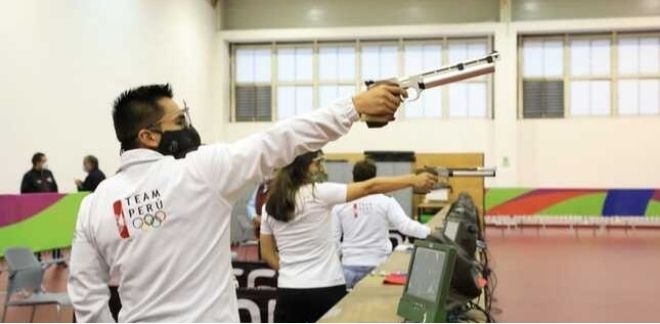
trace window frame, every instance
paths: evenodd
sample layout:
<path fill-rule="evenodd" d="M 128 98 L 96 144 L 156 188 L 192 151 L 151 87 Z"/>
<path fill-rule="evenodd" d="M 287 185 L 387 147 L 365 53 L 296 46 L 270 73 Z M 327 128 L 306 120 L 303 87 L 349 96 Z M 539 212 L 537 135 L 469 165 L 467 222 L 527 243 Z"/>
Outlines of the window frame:
<path fill-rule="evenodd" d="M 615 106 L 613 92 L 615 87 L 613 83 L 614 70 L 613 49 L 613 40 L 612 33 L 607 34 L 601 33 L 587 33 L 583 34 L 565 34 L 564 39 L 564 71 L 565 75 L 564 92 L 564 118 L 604 118 L 614 116 Z M 573 76 L 571 70 L 572 66 L 571 55 L 571 40 L 586 40 L 590 41 L 597 40 L 610 40 L 609 74 L 597 75 Z M 609 113 L 604 115 L 596 115 L 591 113 L 586 115 L 574 115 L 571 103 L 571 86 L 573 81 L 610 81 L 610 102 Z"/>
<path fill-rule="evenodd" d="M 308 86 L 312 87 L 312 110 L 317 106 L 318 98 L 317 90 L 318 70 L 318 50 L 316 42 L 284 42 L 278 43 L 272 42 L 273 49 L 271 55 L 272 73 L 274 73 L 271 78 L 272 82 L 271 122 L 275 122 L 280 121 L 279 116 L 279 87 L 282 86 L 291 87 L 304 86 Z M 279 81 L 279 64 L 278 57 L 280 49 L 294 49 L 294 53 L 296 48 L 309 48 L 311 43 L 312 55 L 312 78 L 308 81 L 300 81 L 296 80 L 290 81 Z"/>
<path fill-rule="evenodd" d="M 357 92 L 364 87 L 362 72 L 362 47 L 372 45 L 383 46 L 392 45 L 396 47 L 397 76 L 402 76 L 405 68 L 405 45 L 425 45 L 429 44 L 441 46 L 441 65 L 449 64 L 449 44 L 454 43 L 478 43 L 486 45 L 486 54 L 493 50 L 493 36 L 489 34 L 480 36 L 450 37 L 444 36 L 429 38 L 367 39 L 363 40 L 359 39 L 324 41 L 313 40 L 288 42 L 247 43 L 235 42 L 229 44 L 230 57 L 230 110 L 229 114 L 231 123 L 278 122 L 278 90 L 279 86 L 312 86 L 313 110 L 320 105 L 320 86 L 354 86 Z M 271 121 L 236 121 L 236 87 L 241 85 L 266 86 L 271 86 Z M 355 52 L 355 79 L 351 81 L 345 80 L 329 81 L 320 79 L 320 50 L 324 47 L 352 47 Z M 247 48 L 251 49 L 266 48 L 271 50 L 270 68 L 271 77 L 269 83 L 265 82 L 246 83 L 236 81 L 236 72 L 237 50 Z M 312 47 L 312 81 L 279 81 L 278 70 L 278 57 L 279 49 L 284 48 Z M 487 75 L 475 80 L 466 80 L 461 82 L 476 83 L 486 83 L 486 115 L 482 117 L 449 117 L 449 86 L 441 87 L 441 112 L 440 117 L 406 118 L 404 112 L 397 116 L 402 120 L 420 120 L 429 118 L 435 120 L 463 119 L 492 120 L 494 116 L 494 79 L 492 75 Z M 405 101 L 402 108 L 405 109 Z"/>
<path fill-rule="evenodd" d="M 518 112 L 518 119 L 560 119 L 558 118 L 547 118 L 543 117 L 531 118 L 524 118 L 523 95 L 523 83 L 525 80 L 536 81 L 563 81 L 564 101 L 564 118 L 566 118 L 566 107 L 567 101 L 566 90 L 567 92 L 566 76 L 568 68 L 565 62 L 566 60 L 567 52 L 565 48 L 565 35 L 549 34 L 551 35 L 534 35 L 528 36 L 520 35 L 518 36 L 517 57 L 519 58 L 517 61 L 518 80 L 517 84 L 518 90 L 517 100 Z M 562 55 L 563 59 L 562 72 L 562 77 L 524 77 L 524 44 L 525 40 L 538 41 L 551 41 L 562 40 Z"/>
<path fill-rule="evenodd" d="M 440 61 L 442 66 L 447 65 L 448 58 L 447 37 L 443 37 L 440 39 L 412 39 L 406 40 L 402 39 L 400 43 L 399 53 L 401 53 L 399 59 L 400 63 L 400 73 L 404 73 L 405 69 L 405 49 L 407 45 L 419 46 L 430 45 L 440 45 L 441 49 L 441 54 Z M 441 87 L 440 117 L 407 117 L 405 111 L 408 105 L 405 100 L 402 105 L 403 111 L 400 115 L 402 120 L 408 120 L 413 121 L 420 120 L 424 120 L 429 118 L 434 119 L 448 119 L 448 99 L 447 95 L 448 91 L 448 86 Z"/>
<path fill-rule="evenodd" d="M 315 76 L 316 76 L 313 90 L 314 102 L 314 107 L 320 107 L 320 86 L 353 86 L 357 93 L 361 87 L 360 78 L 357 76 L 360 74 L 360 70 L 359 41 L 327 41 L 321 42 L 315 41 L 314 54 L 315 58 L 313 62 L 316 71 Z M 354 51 L 354 62 L 355 66 L 354 77 L 353 81 L 341 80 L 331 81 L 325 80 L 321 80 L 320 71 L 320 51 L 322 47 L 334 47 L 338 48 L 343 47 L 351 47 Z"/>
<path fill-rule="evenodd" d="M 641 31 L 622 32 L 618 31 L 606 31 L 582 33 L 538 34 L 519 34 L 517 48 L 518 61 L 517 66 L 517 107 L 517 117 L 522 120 L 557 119 L 608 118 L 621 116 L 628 117 L 659 117 L 660 113 L 651 115 L 635 114 L 621 115 L 619 107 L 619 80 L 633 80 L 656 79 L 660 81 L 660 71 L 654 74 L 620 75 L 618 69 L 619 39 L 623 37 L 660 37 L 660 30 L 647 30 Z M 560 118 L 524 117 L 523 96 L 523 84 L 524 80 L 539 81 L 564 81 L 564 103 L 563 107 L 564 117 Z M 525 42 L 537 40 L 558 40 L 562 39 L 563 61 L 563 73 L 561 78 L 540 78 L 524 76 L 524 58 L 523 51 Z M 589 40 L 606 39 L 610 41 L 609 75 L 598 75 L 576 76 L 571 75 L 571 52 L 570 41 L 584 39 Z M 571 100 L 571 81 L 595 81 L 602 80 L 610 82 L 610 101 L 609 114 L 603 115 L 590 115 L 577 116 L 572 113 Z"/>
<path fill-rule="evenodd" d="M 249 43 L 243 44 L 230 44 L 230 103 L 231 107 L 230 116 L 230 122 L 235 123 L 245 123 L 272 122 L 274 118 L 276 111 L 273 110 L 273 104 L 271 103 L 271 121 L 258 121 L 254 120 L 250 121 L 236 121 L 236 87 L 240 85 L 265 86 L 270 85 L 271 87 L 271 102 L 275 100 L 272 99 L 275 94 L 274 83 L 274 79 L 276 68 L 274 61 L 273 63 L 274 54 L 273 54 L 275 43 L 271 42 L 272 43 L 261 43 L 253 44 Z M 247 48 L 252 49 L 271 49 L 271 57 L 270 66 L 271 70 L 270 79 L 271 79 L 270 83 L 264 82 L 243 83 L 236 81 L 236 65 L 237 52 L 239 48 L 243 49 Z"/>
<path fill-rule="evenodd" d="M 469 120 L 490 120 L 494 119 L 494 97 L 493 93 L 494 87 L 494 78 L 492 74 L 487 75 L 462 81 L 460 83 L 485 83 L 486 87 L 486 113 L 485 117 L 474 117 L 470 116 L 462 117 L 449 117 L 449 102 L 450 98 L 449 91 L 449 85 L 442 87 L 442 98 L 443 108 L 442 119 Z M 449 45 L 452 43 L 462 43 L 466 44 L 475 43 L 480 43 L 485 40 L 486 50 L 486 55 L 493 51 L 493 37 L 490 36 L 486 37 L 466 37 L 444 38 L 443 51 L 443 65 L 449 65 Z"/>
<path fill-rule="evenodd" d="M 635 114 L 620 114 L 619 99 L 619 80 L 657 80 L 660 84 L 660 67 L 655 74 L 648 73 L 628 74 L 622 75 L 618 73 L 619 65 L 618 54 L 619 56 L 619 42 L 620 38 L 633 37 L 639 38 L 648 37 L 656 37 L 660 39 L 660 30 L 651 30 L 649 31 L 613 32 L 612 40 L 613 48 L 612 56 L 613 58 L 613 64 L 612 68 L 616 70 L 616 74 L 612 81 L 617 86 L 614 86 L 615 90 L 612 98 L 613 102 L 613 106 L 617 106 L 613 113 L 617 116 L 629 118 L 660 117 L 660 111 L 656 114 L 651 114 L 647 115 L 639 113 L 639 111 Z M 659 46 L 659 52 L 660 50 L 660 44 Z"/>

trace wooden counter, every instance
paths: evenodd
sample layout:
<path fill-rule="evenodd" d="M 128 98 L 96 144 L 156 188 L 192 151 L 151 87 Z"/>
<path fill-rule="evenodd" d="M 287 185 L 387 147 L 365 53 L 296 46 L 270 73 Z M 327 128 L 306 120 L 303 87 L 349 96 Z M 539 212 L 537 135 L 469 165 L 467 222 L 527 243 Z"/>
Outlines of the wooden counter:
<path fill-rule="evenodd" d="M 383 284 L 384 277 L 381 273 L 402 272 L 407 273 L 411 255 L 407 252 L 394 251 L 389 258 L 374 271 L 377 275 L 369 275 L 359 282 L 357 284 L 352 291 L 341 300 L 320 319 L 319 322 L 400 322 L 403 320 L 397 314 L 398 303 L 404 289 L 404 285 L 387 285 Z M 445 216 L 449 209 L 448 205 L 435 215 L 427 224 L 433 229 L 441 226 Z"/>

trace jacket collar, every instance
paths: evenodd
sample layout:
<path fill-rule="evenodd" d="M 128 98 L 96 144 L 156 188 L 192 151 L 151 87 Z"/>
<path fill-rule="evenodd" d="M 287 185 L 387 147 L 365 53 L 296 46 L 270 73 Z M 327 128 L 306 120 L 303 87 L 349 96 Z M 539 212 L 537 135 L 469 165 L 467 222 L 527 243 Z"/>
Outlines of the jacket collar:
<path fill-rule="evenodd" d="M 139 148 L 141 149 L 134 149 L 126 151 L 121 154 L 120 161 L 120 167 L 117 173 L 124 171 L 129 168 L 135 165 L 152 162 L 162 159 L 165 156 L 160 153 L 153 150 Z"/>

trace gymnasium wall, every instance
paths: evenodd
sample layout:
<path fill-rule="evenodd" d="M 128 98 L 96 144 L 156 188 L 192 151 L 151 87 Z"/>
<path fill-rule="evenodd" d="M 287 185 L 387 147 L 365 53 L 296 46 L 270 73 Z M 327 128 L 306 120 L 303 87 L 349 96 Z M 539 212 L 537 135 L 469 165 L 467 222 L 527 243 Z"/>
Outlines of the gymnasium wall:
<path fill-rule="evenodd" d="M 177 99 L 186 98 L 192 109 L 193 120 L 206 142 L 221 140 L 230 142 L 271 126 L 271 123 L 230 123 L 228 42 L 241 42 L 394 38 L 399 37 L 425 38 L 490 35 L 502 57 L 494 76 L 493 119 L 410 120 L 396 122 L 381 130 L 369 130 L 358 124 L 348 136 L 326 147 L 328 152 L 361 152 L 365 150 L 411 150 L 422 153 L 485 152 L 487 165 L 498 167 L 498 178 L 487 180 L 487 188 L 657 188 L 660 183 L 660 152 L 655 134 L 660 127 L 660 117 L 592 117 L 551 120 L 522 120 L 517 118 L 517 38 L 519 34 L 633 30 L 656 30 L 660 28 L 660 8 L 651 1 L 635 0 L 622 7 L 618 0 L 591 0 L 582 2 L 577 10 L 570 11 L 573 1 L 499 1 L 486 1 L 462 23 L 454 21 L 455 15 L 428 16 L 409 6 L 392 10 L 386 4 L 367 9 L 382 12 L 407 10 L 396 22 L 397 26 L 379 26 L 355 19 L 363 26 L 346 27 L 343 16 L 304 17 L 309 20 L 322 19 L 312 28 L 288 25 L 286 20 L 277 20 L 279 29 L 259 29 L 257 15 L 251 21 L 222 21 L 250 10 L 256 1 L 221 0 L 216 10 L 207 0 L 74 1 L 1 0 L 0 7 L 0 98 L 5 123 L 0 129 L 0 138 L 5 139 L 0 176 L 0 193 L 14 193 L 18 191 L 22 174 L 29 168 L 29 157 L 37 150 L 46 152 L 62 192 L 74 192 L 73 177 L 82 177 L 81 158 L 88 153 L 98 155 L 103 170 L 110 175 L 117 169 L 119 147 L 114 137 L 110 115 L 111 101 L 127 86 L 153 82 L 172 82 Z M 424 1 L 428 5 L 452 7 L 452 1 Z M 309 1 L 314 6 L 346 2 Z M 507 11 L 501 8 L 503 3 L 512 5 Z"/>
<path fill-rule="evenodd" d="M 129 87 L 149 83 L 172 83 L 176 99 L 186 99 L 191 109 L 193 121 L 207 141 L 218 139 L 216 120 L 222 120 L 222 110 L 218 108 L 218 79 L 214 41 L 217 25 L 217 14 L 212 4 L 204 0 L 123 0 L 101 1 L 75 0 L 0 0 L 0 109 L 3 121 L 0 131 L 2 142 L 0 181 L 0 193 L 15 193 L 19 191 L 22 174 L 31 167 L 30 158 L 35 151 L 45 151 L 61 192 L 75 192 L 73 179 L 83 177 L 82 159 L 85 154 L 94 154 L 99 158 L 102 170 L 111 175 L 118 169 L 119 146 L 115 138 L 111 115 L 112 100 Z"/>

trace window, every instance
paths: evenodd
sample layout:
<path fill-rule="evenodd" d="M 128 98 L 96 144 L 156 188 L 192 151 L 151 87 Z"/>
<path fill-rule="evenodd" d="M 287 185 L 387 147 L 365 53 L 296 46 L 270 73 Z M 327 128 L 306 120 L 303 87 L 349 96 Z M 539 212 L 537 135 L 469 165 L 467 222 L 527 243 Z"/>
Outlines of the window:
<path fill-rule="evenodd" d="M 659 68 L 660 58 L 660 36 L 656 35 L 634 36 L 621 35 L 618 40 L 618 112 L 622 115 L 658 115 L 660 112 L 660 72 Z"/>
<path fill-rule="evenodd" d="M 525 40 L 523 44 L 523 74 L 525 77 L 536 78 L 557 79 L 562 77 L 563 73 L 563 41 L 559 39 L 550 38 L 552 39 L 533 39 Z"/>
<path fill-rule="evenodd" d="M 522 50 L 522 59 L 523 118 L 555 118 L 564 116 L 563 107 L 564 103 L 563 58 L 563 42 L 561 39 L 549 38 L 543 39 L 527 39 L 523 41 Z"/>
<path fill-rule="evenodd" d="M 419 73 L 452 63 L 484 55 L 490 51 L 490 40 L 486 38 L 466 39 L 416 40 L 401 40 L 358 42 L 320 42 L 291 44 L 233 45 L 232 103 L 234 121 L 270 121 L 283 120 L 310 111 L 315 107 L 326 106 L 336 99 L 351 96 L 363 87 L 364 80 L 378 80 Z M 405 118 L 489 118 L 491 107 L 491 77 L 484 76 L 443 87 L 425 90 L 419 100 L 406 102 L 402 108 Z"/>
<path fill-rule="evenodd" d="M 660 114 L 660 35 L 656 32 L 635 35 L 614 33 L 599 35 L 568 35 L 549 37 L 523 36 L 521 43 L 521 92 L 520 99 L 522 118 L 549 118 L 567 115 L 576 117 L 589 116 L 630 115 L 656 115 Z"/>
<path fill-rule="evenodd" d="M 277 112 L 278 120 L 284 120 L 297 115 L 311 110 L 313 106 L 313 51 L 311 46 L 304 46 L 300 47 L 279 47 L 277 50 L 277 73 L 278 77 L 277 98 Z"/>
<path fill-rule="evenodd" d="M 319 107 L 326 106 L 336 99 L 346 97 L 355 93 L 356 67 L 356 60 L 355 45 L 328 45 L 320 46 L 319 51 Z"/>
<path fill-rule="evenodd" d="M 440 43 L 435 44 L 411 44 L 404 47 L 404 75 L 418 74 L 429 70 L 436 69 L 442 65 L 442 47 Z M 442 117 L 442 88 L 435 88 L 433 89 L 425 90 L 423 95 L 416 100 L 406 102 L 404 107 L 405 117 L 409 119 L 431 117 Z"/>
<path fill-rule="evenodd" d="M 487 85 L 488 76 L 482 76 L 480 77 L 449 85 L 449 117 L 487 117 Z M 470 42 L 458 41 L 456 42 L 450 42 L 448 48 L 448 63 L 452 64 L 472 58 L 484 56 L 487 54 L 487 47 L 485 42 Z"/>
<path fill-rule="evenodd" d="M 235 54 L 235 85 L 234 89 L 235 107 L 235 121 L 271 121 L 271 48 L 257 48 L 247 47 L 238 49 Z"/>
<path fill-rule="evenodd" d="M 571 39 L 569 44 L 570 60 L 570 114 L 573 116 L 597 116 L 610 115 L 611 108 L 610 99 L 611 95 L 610 86 L 610 67 L 611 61 L 610 56 L 611 48 L 610 39 L 606 38 L 596 38 L 590 37 L 584 39 L 580 37 Z"/>
<path fill-rule="evenodd" d="M 395 77 L 399 75 L 398 66 L 398 55 L 397 50 L 398 48 L 396 44 L 378 45 L 372 45 L 364 44 L 361 49 L 361 77 L 365 80 L 377 80 Z"/>

